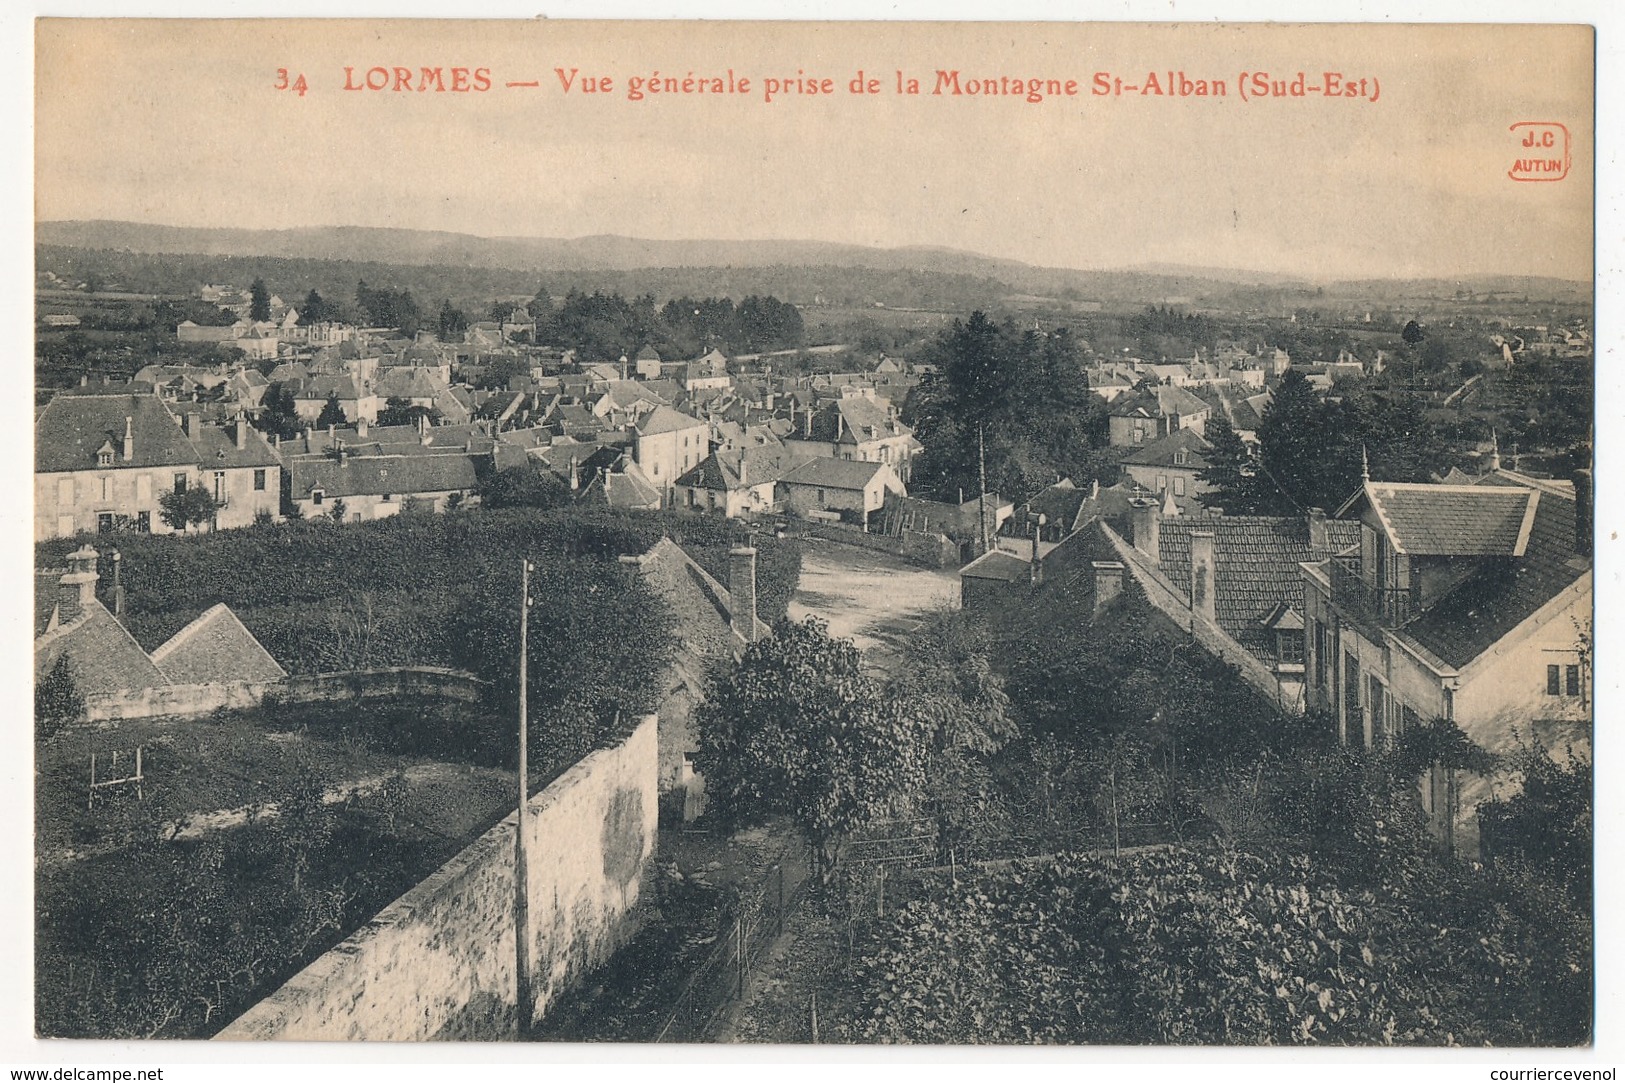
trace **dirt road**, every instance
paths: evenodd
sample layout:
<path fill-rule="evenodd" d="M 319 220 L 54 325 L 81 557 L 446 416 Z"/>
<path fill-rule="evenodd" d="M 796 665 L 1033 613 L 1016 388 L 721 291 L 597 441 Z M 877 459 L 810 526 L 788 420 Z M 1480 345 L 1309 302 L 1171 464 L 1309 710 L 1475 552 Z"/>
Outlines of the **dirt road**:
<path fill-rule="evenodd" d="M 869 657 L 869 662 L 878 668 L 890 669 L 903 642 L 924 617 L 938 608 L 958 606 L 959 584 L 956 571 L 923 569 L 886 554 L 817 539 L 807 540 L 799 586 L 788 607 L 789 618 L 799 621 L 812 614 L 828 622 L 832 636 L 852 639 Z"/>

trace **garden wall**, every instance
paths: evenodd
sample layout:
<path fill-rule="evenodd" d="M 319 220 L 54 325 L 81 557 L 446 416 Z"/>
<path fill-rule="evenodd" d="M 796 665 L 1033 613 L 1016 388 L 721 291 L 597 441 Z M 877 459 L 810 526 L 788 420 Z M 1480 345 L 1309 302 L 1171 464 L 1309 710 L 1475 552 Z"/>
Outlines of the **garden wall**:
<path fill-rule="evenodd" d="M 217 1037 L 223 1040 L 502 1040 L 514 1037 L 515 973 L 513 850 L 517 816 L 512 814 L 345 940 L 225 1028 Z M 620 743 L 588 755 L 529 802 L 527 822 L 529 904 L 537 1020 L 560 994 L 607 959 L 631 932 L 628 920 L 656 840 L 657 720 L 651 714 Z"/>
<path fill-rule="evenodd" d="M 453 669 L 408 666 L 325 674 L 291 676 L 277 681 L 166 685 L 140 689 L 93 693 L 86 696 L 86 720 L 93 723 L 125 719 L 168 717 L 184 718 L 206 715 L 218 709 L 242 709 L 255 707 L 271 696 L 290 703 L 345 701 L 398 696 L 429 696 L 461 702 L 478 702 L 482 683 L 471 674 Z"/>

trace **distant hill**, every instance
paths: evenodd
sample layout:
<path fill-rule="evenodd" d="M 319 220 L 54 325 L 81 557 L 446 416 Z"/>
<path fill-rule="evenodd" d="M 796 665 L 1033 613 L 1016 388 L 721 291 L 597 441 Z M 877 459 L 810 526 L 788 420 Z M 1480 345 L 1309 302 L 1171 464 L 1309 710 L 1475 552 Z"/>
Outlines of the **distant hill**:
<path fill-rule="evenodd" d="M 1529 276 L 1466 276 L 1461 279 L 1318 281 L 1270 272 L 1153 263 L 1113 271 L 1046 268 L 946 247 L 924 246 L 885 248 L 817 241 L 742 240 L 659 240 L 609 235 L 568 238 L 485 237 L 451 232 L 361 227 L 313 227 L 285 230 L 195 228 L 100 220 L 37 222 L 36 244 L 70 248 L 157 254 L 324 261 L 475 270 L 601 276 L 654 269 L 851 268 L 980 281 L 978 293 L 997 283 L 1009 293 L 1074 300 L 1154 302 L 1167 298 L 1237 301 L 1307 296 L 1322 288 L 1325 296 L 1448 297 L 1457 289 L 1582 301 L 1590 298 L 1592 284 Z"/>

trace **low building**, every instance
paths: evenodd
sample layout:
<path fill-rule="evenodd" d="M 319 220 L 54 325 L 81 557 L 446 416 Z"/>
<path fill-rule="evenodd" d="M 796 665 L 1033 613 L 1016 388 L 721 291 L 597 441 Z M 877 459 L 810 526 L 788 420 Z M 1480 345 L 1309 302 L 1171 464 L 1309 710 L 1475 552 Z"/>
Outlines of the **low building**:
<path fill-rule="evenodd" d="M 405 446 L 376 454 L 356 455 L 341 446 L 332 453 L 292 456 L 286 464 L 286 502 L 304 518 L 333 517 L 336 508 L 342 508 L 342 520 L 348 522 L 392 517 L 408 506 L 418 506 L 427 511 L 442 512 L 473 497 L 477 484 L 476 455 L 465 451 L 432 449 L 410 450 Z"/>
<path fill-rule="evenodd" d="M 780 500 L 787 511 L 807 518 L 840 519 L 868 527 L 869 517 L 883 508 L 888 494 L 907 496 L 906 488 L 889 465 L 879 462 L 867 462 L 818 457 L 803 460 L 787 471 L 779 481 Z"/>

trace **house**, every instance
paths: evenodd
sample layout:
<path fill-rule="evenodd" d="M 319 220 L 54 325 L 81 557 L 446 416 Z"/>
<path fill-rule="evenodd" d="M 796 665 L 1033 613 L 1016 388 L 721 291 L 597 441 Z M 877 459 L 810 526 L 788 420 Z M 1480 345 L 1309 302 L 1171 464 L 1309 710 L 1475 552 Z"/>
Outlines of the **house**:
<path fill-rule="evenodd" d="M 636 354 L 634 360 L 634 370 L 641 379 L 648 380 L 655 380 L 660 378 L 662 373 L 662 360 L 658 352 L 648 345 L 644 345 Z"/>
<path fill-rule="evenodd" d="M 691 393 L 698 390 L 721 389 L 729 387 L 731 383 L 731 377 L 727 371 L 727 357 L 716 349 L 712 349 L 701 357 L 684 364 L 681 378 L 684 389 Z"/>
<path fill-rule="evenodd" d="M 1176 498 L 1191 497 L 1212 490 L 1212 486 L 1201 479 L 1200 474 L 1209 465 L 1205 453 L 1211 450 L 1211 444 L 1193 428 L 1181 428 L 1151 442 L 1132 449 L 1121 460 L 1122 469 L 1135 482 L 1151 492 L 1159 494 L 1170 491 Z"/>
<path fill-rule="evenodd" d="M 196 451 L 198 458 L 198 484 L 205 486 L 214 498 L 216 509 L 213 528 L 247 527 L 262 519 L 280 518 L 282 460 L 263 435 L 252 427 L 241 414 L 224 426 L 203 424 L 195 413 L 184 413 L 181 417 L 182 432 Z"/>
<path fill-rule="evenodd" d="M 1212 411 L 1211 406 L 1186 389 L 1169 385 L 1159 385 L 1141 389 L 1119 397 L 1111 405 L 1108 412 L 1109 444 L 1116 447 L 1137 447 L 1180 429 L 1189 428 L 1202 435 Z"/>
<path fill-rule="evenodd" d="M 888 464 L 905 485 L 910 475 L 912 458 L 920 447 L 911 428 L 900 421 L 894 408 L 879 405 L 873 398 L 858 394 L 840 397 L 803 413 L 798 430 L 785 436 L 785 446 L 798 458 L 825 457 L 837 459 Z"/>
<path fill-rule="evenodd" d="M 626 510 L 653 511 L 665 506 L 663 491 L 655 485 L 635 462 L 630 461 L 625 453 L 616 454 L 611 448 L 601 448 L 580 465 L 591 476 L 591 480 L 580 492 L 579 501 L 583 503 L 598 503 Z M 601 467 L 592 460 L 612 456 L 612 462 Z M 572 489 L 577 479 L 572 475 Z"/>
<path fill-rule="evenodd" d="M 1389 745 L 1417 723 L 1441 717 L 1455 723 L 1472 742 L 1493 753 L 1511 752 L 1520 738 L 1542 743 L 1555 754 L 1589 744 L 1593 682 L 1591 648 L 1592 574 L 1590 474 L 1583 470 L 1570 485 L 1502 470 L 1493 458 L 1490 472 L 1465 485 L 1386 483 L 1367 479 L 1336 514 L 1359 532 L 1356 541 L 1328 558 L 1303 565 L 1308 702 L 1332 714 L 1342 741 L 1370 746 Z M 1471 855 L 1479 847 L 1475 810 L 1506 778 L 1468 777 L 1436 767 L 1423 785 L 1422 799 L 1441 843 Z"/>
<path fill-rule="evenodd" d="M 286 464 L 285 500 L 305 518 L 332 516 L 336 506 L 342 506 L 345 522 L 386 518 L 400 513 L 410 503 L 438 513 L 463 502 L 473 494 L 477 484 L 476 460 L 480 455 L 456 448 L 411 448 L 406 445 L 383 446 L 374 454 L 356 454 L 341 444 L 334 451 L 288 457 Z"/>
<path fill-rule="evenodd" d="M 1104 527 L 1131 575 L 1140 581 L 1149 596 L 1158 595 L 1177 604 L 1176 621 L 1191 630 L 1208 649 L 1234 662 L 1245 652 L 1256 661 L 1242 672 L 1268 673 L 1267 680 L 1254 683 L 1288 709 L 1302 709 L 1304 698 L 1304 592 L 1298 565 L 1346 549 L 1355 539 L 1354 529 L 1314 508 L 1304 517 L 1232 516 L 1193 514 L 1170 518 L 1153 499 L 1130 505 L 1127 543 L 1107 523 Z"/>
<path fill-rule="evenodd" d="M 1063 478 L 1033 496 L 1025 503 L 1013 509 L 1000 532 L 1008 536 L 1026 538 L 1037 537 L 1040 543 L 1057 543 L 1083 526 L 1092 516 L 1092 501 L 1098 501 L 1100 490 L 1098 480 L 1086 488 L 1077 486 L 1070 478 Z"/>
<path fill-rule="evenodd" d="M 171 530 L 160 515 L 160 498 L 168 492 L 197 484 L 201 457 L 176 418 L 158 398 L 149 394 L 61 394 L 51 400 L 35 423 L 34 533 L 36 540 L 93 532 L 105 533 L 120 529 L 165 533 Z"/>
<path fill-rule="evenodd" d="M 887 463 L 816 457 L 802 460 L 784 473 L 779 482 L 779 499 L 786 510 L 808 518 L 832 520 L 842 519 L 868 527 L 869 516 L 883 508 L 889 493 L 906 497 L 906 487 Z"/>
<path fill-rule="evenodd" d="M 718 449 L 677 480 L 678 505 L 720 511 L 730 519 L 774 512 L 779 506 L 776 496 L 778 483 L 793 461 L 781 445 L 774 444 Z"/>
<path fill-rule="evenodd" d="M 330 398 L 336 397 L 346 420 L 352 423 L 362 419 L 372 422 L 376 421 L 379 401 L 376 395 L 362 392 L 351 376 L 330 376 L 318 375 L 308 378 L 294 393 L 295 411 L 300 420 L 313 423 L 317 421 Z"/>
<path fill-rule="evenodd" d="M 386 403 L 392 399 L 403 400 L 410 406 L 419 406 L 432 409 L 446 386 L 446 382 L 438 377 L 439 369 L 412 367 L 394 367 L 383 371 L 376 381 L 374 396 Z M 376 420 L 376 416 L 367 420 Z"/>
<path fill-rule="evenodd" d="M 704 809 L 704 781 L 695 771 L 693 758 L 699 747 L 693 716 L 716 669 L 733 663 L 751 643 L 771 635 L 771 629 L 756 616 L 755 548 L 741 547 L 729 551 L 729 585 L 720 584 L 669 538 L 661 538 L 644 554 L 620 557 L 622 563 L 632 566 L 667 607 L 675 622 L 675 644 L 672 663 L 662 679 L 656 711 L 659 718 L 658 767 L 663 821 L 679 823 L 696 818 Z"/>
<path fill-rule="evenodd" d="M 666 406 L 657 406 L 638 421 L 633 431 L 633 458 L 647 480 L 661 495 L 661 506 L 670 506 L 674 503 L 678 480 L 709 454 L 709 426 L 707 422 Z"/>

